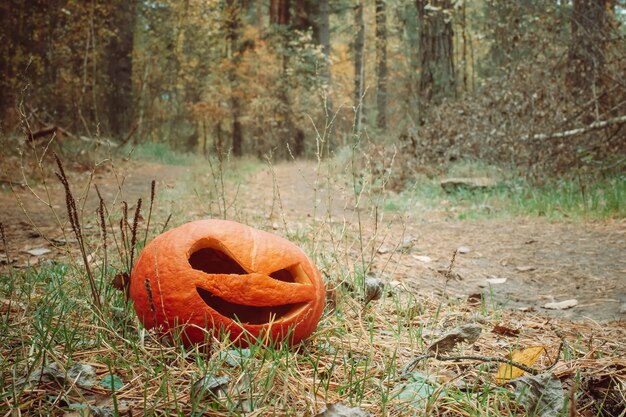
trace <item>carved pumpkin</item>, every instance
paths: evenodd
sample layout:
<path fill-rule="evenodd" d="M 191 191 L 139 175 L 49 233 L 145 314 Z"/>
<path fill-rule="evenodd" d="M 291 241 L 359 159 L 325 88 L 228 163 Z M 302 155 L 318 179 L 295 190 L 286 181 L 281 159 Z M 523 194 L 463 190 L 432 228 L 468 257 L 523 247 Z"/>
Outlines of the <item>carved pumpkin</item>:
<path fill-rule="evenodd" d="M 269 335 L 275 342 L 289 336 L 289 343 L 295 343 L 308 336 L 315 328 L 323 311 L 325 291 L 319 271 L 307 256 L 295 245 L 284 238 L 231 221 L 217 220 L 202 220 L 188 223 L 159 235 L 145 247 L 139 256 L 132 272 L 130 282 L 130 295 L 139 318 L 146 328 L 157 327 L 166 334 L 179 327 L 186 345 L 205 341 L 206 329 L 222 329 L 230 333 L 230 339 L 246 344 L 242 332 L 256 338 L 260 335 Z"/>

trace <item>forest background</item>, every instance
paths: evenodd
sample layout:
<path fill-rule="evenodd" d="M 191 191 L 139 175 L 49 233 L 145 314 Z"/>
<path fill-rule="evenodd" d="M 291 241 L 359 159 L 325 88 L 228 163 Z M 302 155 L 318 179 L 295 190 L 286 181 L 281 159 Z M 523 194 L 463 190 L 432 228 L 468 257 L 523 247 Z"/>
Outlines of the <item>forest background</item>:
<path fill-rule="evenodd" d="M 0 6 L 0 312 L 0 415 L 114 415 L 327 415 L 324 411 L 343 404 L 376 415 L 567 415 L 623 417 L 626 380 L 626 280 L 626 138 L 626 0 L 246 0 L 4 0 Z M 152 237 L 181 223 L 208 217 L 231 219 L 283 235 L 307 252 L 323 274 L 327 302 L 316 332 L 299 346 L 269 345 L 261 337 L 245 350 L 234 347 L 224 335 L 207 328 L 207 346 L 185 349 L 142 326 L 124 291 L 142 247 Z M 513 387 L 510 359 L 530 350 L 523 364 L 531 367 L 535 398 L 552 398 L 551 404 L 526 402 L 524 383 Z M 492 181 L 476 187 L 445 188 L 461 176 Z M 92 381 L 82 382 L 68 376 L 73 369 L 91 370 Z M 456 338 L 465 326 L 482 332 L 479 339 Z M 440 355 L 448 336 L 456 340 Z"/>
<path fill-rule="evenodd" d="M 293 157 L 325 156 L 366 137 L 372 159 L 397 156 L 400 187 L 422 164 L 472 158 L 515 165 L 532 177 L 574 170 L 624 170 L 626 106 L 626 2 L 618 0 L 535 1 L 490 0 L 379 0 L 367 2 L 362 0 L 140 1 L 8 1 L 1 4 L 0 47 L 0 115 L 4 141 L 12 135 L 35 141 L 53 132 L 67 134 L 57 143 L 62 147 L 75 138 L 114 144 L 158 143 L 180 151 L 218 155 Z M 66 146 L 69 153 L 81 146 Z"/>

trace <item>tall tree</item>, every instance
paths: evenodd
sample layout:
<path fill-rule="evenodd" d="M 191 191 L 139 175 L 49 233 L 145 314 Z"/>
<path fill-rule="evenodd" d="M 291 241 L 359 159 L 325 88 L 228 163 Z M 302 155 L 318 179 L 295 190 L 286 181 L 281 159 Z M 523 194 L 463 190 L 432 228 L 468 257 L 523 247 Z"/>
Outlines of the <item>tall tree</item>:
<path fill-rule="evenodd" d="M 322 81 L 325 92 L 325 119 L 326 130 L 325 134 L 329 150 L 334 147 L 336 128 L 332 120 L 333 116 L 332 91 L 331 86 L 332 76 L 331 72 L 330 57 L 331 48 L 330 39 L 330 11 L 329 0 L 321 0 L 319 10 L 319 42 L 321 46 L 324 59 L 322 66 Z"/>
<path fill-rule="evenodd" d="M 387 40 L 386 17 L 386 9 L 385 0 L 375 0 L 376 12 L 376 55 L 377 77 L 377 127 L 382 129 L 386 128 L 387 94 Z"/>
<path fill-rule="evenodd" d="M 571 29 L 572 35 L 568 53 L 569 69 L 567 76 L 567 81 L 570 88 L 575 94 L 590 96 L 592 88 L 596 87 L 601 77 L 605 64 L 605 51 L 608 20 L 607 10 L 610 0 L 574 0 L 571 18 Z"/>
<path fill-rule="evenodd" d="M 279 25 L 288 25 L 290 22 L 290 0 L 270 0 L 269 11 L 269 16 L 270 24 Z"/>
<path fill-rule="evenodd" d="M 242 147 L 243 137 L 241 121 L 241 100 L 239 91 L 237 71 L 240 61 L 241 51 L 239 39 L 239 34 L 241 23 L 240 8 L 237 4 L 237 0 L 228 0 L 227 3 L 226 17 L 228 58 L 230 62 L 228 72 L 231 94 L 230 100 L 231 104 L 232 128 L 232 149 L 235 156 L 242 156 Z"/>
<path fill-rule="evenodd" d="M 135 0 L 122 0 L 116 2 L 114 9 L 113 26 L 116 32 L 109 42 L 108 51 L 108 75 L 110 84 L 115 87 L 108 90 L 108 115 L 110 131 L 115 136 L 120 136 L 128 133 L 131 128 L 133 117 L 132 79 L 133 69 L 132 63 L 133 39 L 135 28 L 136 4 Z"/>
<path fill-rule="evenodd" d="M 280 84 L 278 87 L 278 94 L 279 104 L 277 111 L 280 120 L 281 140 L 291 145 L 292 152 L 295 156 L 299 156 L 303 153 L 304 149 L 303 135 L 297 134 L 293 134 L 294 129 L 289 98 L 289 76 L 288 72 L 290 52 L 289 35 L 289 30 L 291 21 L 290 16 L 290 0 L 270 0 L 269 18 L 275 35 L 278 39 L 278 52 L 282 61 L 282 75 Z"/>
<path fill-rule="evenodd" d="M 427 100 L 437 100 L 443 97 L 455 95 L 455 73 L 453 59 L 453 31 L 451 15 L 452 11 L 452 0 L 416 0 L 420 30 L 420 65 L 422 70 L 420 81 L 420 95 Z"/>
<path fill-rule="evenodd" d="M 356 35 L 354 45 L 354 55 L 355 59 L 354 66 L 355 72 L 354 81 L 355 85 L 354 90 L 354 106 L 355 112 L 354 129 L 356 134 L 359 134 L 361 130 L 363 110 L 364 78 L 364 50 L 365 44 L 363 8 L 364 10 L 363 0 L 357 0 L 354 12 L 354 23 Z"/>

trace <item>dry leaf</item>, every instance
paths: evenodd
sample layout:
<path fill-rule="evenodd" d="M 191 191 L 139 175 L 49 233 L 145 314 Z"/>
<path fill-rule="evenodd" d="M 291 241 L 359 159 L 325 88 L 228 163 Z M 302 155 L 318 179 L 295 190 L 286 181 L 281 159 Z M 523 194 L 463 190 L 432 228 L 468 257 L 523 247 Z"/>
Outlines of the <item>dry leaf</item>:
<path fill-rule="evenodd" d="M 37 249 L 33 249 L 25 251 L 27 253 L 34 256 L 40 256 L 46 254 L 50 252 L 50 250 L 45 248 L 35 248 Z"/>
<path fill-rule="evenodd" d="M 510 359 L 515 362 L 531 367 L 537 360 L 545 350 L 545 346 L 535 346 L 520 350 L 513 351 Z M 509 364 L 502 363 L 499 367 L 496 378 L 496 382 L 503 383 L 509 380 L 517 378 L 523 375 L 526 372 Z"/>
<path fill-rule="evenodd" d="M 490 284 L 494 285 L 501 284 L 505 283 L 507 280 L 507 278 L 503 278 L 492 276 L 491 277 L 486 279 L 486 281 Z"/>
<path fill-rule="evenodd" d="M 460 254 L 468 254 L 470 252 L 470 248 L 466 246 L 460 246 L 457 248 L 457 252 Z"/>
<path fill-rule="evenodd" d="M 420 255 L 413 255 L 413 258 L 419 261 L 424 263 L 428 263 L 432 261 L 432 258 L 428 257 L 430 256 Z"/>
<path fill-rule="evenodd" d="M 482 329 L 480 325 L 470 323 L 455 328 L 433 343 L 427 348 L 427 351 L 434 353 L 438 355 L 443 354 L 447 354 L 455 348 L 457 344 L 464 342 L 470 344 L 474 344 L 481 334 Z"/>
<path fill-rule="evenodd" d="M 571 308 L 577 305 L 578 301 L 575 299 L 568 299 L 570 300 L 566 300 L 559 302 L 551 302 L 544 305 L 544 308 L 549 309 L 557 310 L 561 310 Z"/>
<path fill-rule="evenodd" d="M 365 304 L 366 304 L 373 300 L 377 300 L 381 298 L 383 293 L 384 284 L 381 280 L 377 278 L 372 276 L 365 277 Z"/>
<path fill-rule="evenodd" d="M 316 417 L 366 417 L 370 416 L 370 413 L 358 407 L 349 407 L 340 402 L 333 404 L 327 404 L 325 411 L 316 415 Z"/>
<path fill-rule="evenodd" d="M 535 375 L 526 375 L 516 380 L 510 382 L 515 386 L 516 390 L 517 401 L 524 406 L 527 415 L 533 415 L 539 417 L 553 417 L 562 416 L 565 402 L 565 394 L 560 380 L 549 373 Z"/>
<path fill-rule="evenodd" d="M 515 337 L 519 335 L 520 331 L 519 329 L 516 329 L 497 323 L 492 330 L 493 333 L 505 336 Z"/>

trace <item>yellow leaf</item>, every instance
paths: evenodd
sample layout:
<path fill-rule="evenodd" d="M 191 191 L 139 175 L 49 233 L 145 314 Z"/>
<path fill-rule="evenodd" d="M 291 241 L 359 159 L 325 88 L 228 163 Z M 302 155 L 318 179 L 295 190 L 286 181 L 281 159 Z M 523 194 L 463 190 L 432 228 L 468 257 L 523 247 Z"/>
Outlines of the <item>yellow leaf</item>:
<path fill-rule="evenodd" d="M 545 346 L 535 346 L 520 350 L 513 351 L 510 359 L 515 362 L 531 367 L 545 350 Z M 508 364 L 503 363 L 499 366 L 496 378 L 496 382 L 503 383 L 511 379 L 514 379 L 519 377 L 526 372 L 521 369 Z"/>

